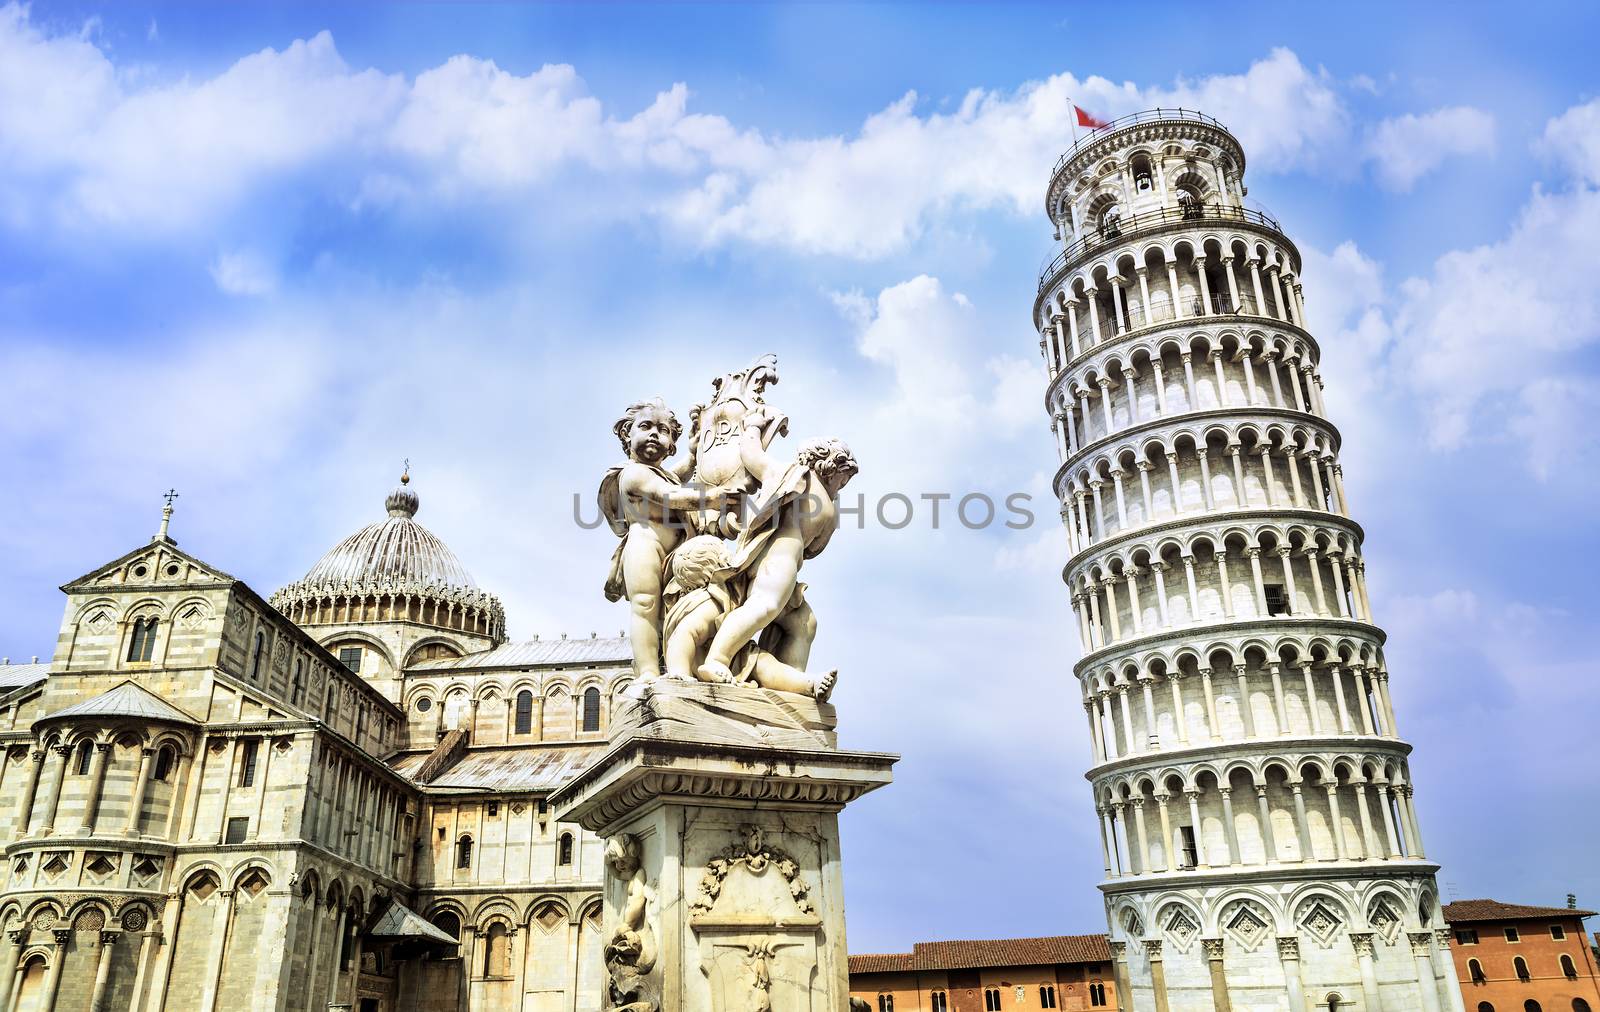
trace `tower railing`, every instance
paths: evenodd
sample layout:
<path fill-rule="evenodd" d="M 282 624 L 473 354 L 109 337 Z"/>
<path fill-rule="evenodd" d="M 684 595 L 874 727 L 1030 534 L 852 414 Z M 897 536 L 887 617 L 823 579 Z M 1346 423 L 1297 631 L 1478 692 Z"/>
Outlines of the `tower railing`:
<path fill-rule="evenodd" d="M 1113 218 L 1087 232 L 1071 245 L 1053 257 L 1041 270 L 1037 290 L 1043 292 L 1069 264 L 1091 250 L 1107 243 L 1131 238 L 1134 234 L 1165 225 L 1186 222 L 1237 221 L 1262 226 L 1282 234 L 1278 221 L 1264 213 L 1255 209 L 1222 204 L 1187 204 L 1174 207 L 1165 207 L 1128 216 Z"/>
<path fill-rule="evenodd" d="M 1119 129 L 1141 123 L 1178 120 L 1203 123 L 1227 131 L 1227 127 L 1215 118 L 1197 111 L 1180 108 L 1158 108 L 1121 116 L 1109 122 L 1106 126 L 1094 128 L 1088 135 L 1077 140 L 1060 158 L 1052 171 L 1052 177 L 1083 149 Z"/>

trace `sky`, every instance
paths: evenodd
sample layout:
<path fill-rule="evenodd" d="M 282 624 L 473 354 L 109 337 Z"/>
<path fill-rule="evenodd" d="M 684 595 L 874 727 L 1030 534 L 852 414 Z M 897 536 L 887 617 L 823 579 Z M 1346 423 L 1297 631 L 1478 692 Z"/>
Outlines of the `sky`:
<path fill-rule="evenodd" d="M 896 952 L 922 940 L 1098 932 L 1104 925 L 1074 622 L 1060 573 L 1068 551 L 1046 489 L 1056 461 L 1031 310 L 1039 266 L 1057 250 L 1042 205 L 1050 167 L 1072 141 L 1071 104 L 1111 117 L 1159 105 L 1198 108 L 1225 122 L 1245 146 L 1250 200 L 1274 215 L 1302 250 L 1304 291 L 1380 623 L 1426 846 L 1447 897 L 1600 905 L 1592 838 L 1600 823 L 1600 675 L 1593 646 L 1600 446 L 1600 108 L 1589 40 L 1600 36 L 1594 5 L 1202 5 L 894 5 L 174 5 L 128 2 L 0 5 L 0 460 L 0 654 L 49 656 L 62 614 L 59 586 L 149 539 L 167 487 L 180 491 L 172 532 L 184 548 L 267 593 L 303 574 L 331 544 L 372 520 L 408 458 L 424 522 L 505 602 L 513 638 L 618 632 L 626 616 L 601 593 L 613 535 L 575 523 L 619 451 L 609 427 L 627 402 L 660 394 L 682 415 L 709 396 L 711 378 L 776 352 L 782 379 L 768 399 L 792 419 L 792 439 L 837 435 L 855 450 L 868 512 L 804 570 L 821 626 L 812 664 L 838 668 L 842 744 L 903 754 L 894 782 L 842 816 L 851 950 Z M 968 494 L 1032 496 L 1033 524 L 968 529 L 950 507 Z M 918 504 L 906 526 L 876 523 L 869 505 L 897 493 Z"/>

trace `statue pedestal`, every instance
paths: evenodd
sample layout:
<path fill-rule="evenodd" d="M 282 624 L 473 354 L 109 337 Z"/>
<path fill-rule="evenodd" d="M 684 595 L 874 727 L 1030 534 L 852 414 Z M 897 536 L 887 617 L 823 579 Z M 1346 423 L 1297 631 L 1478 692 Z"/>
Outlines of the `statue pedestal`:
<path fill-rule="evenodd" d="M 610 751 L 551 798 L 558 819 L 576 822 L 607 839 L 604 923 L 607 995 L 601 1007 L 650 1012 L 839 1012 L 848 1008 L 848 979 L 838 813 L 849 802 L 890 781 L 895 755 L 837 750 L 832 706 L 755 687 L 656 681 L 623 702 L 613 720 Z"/>

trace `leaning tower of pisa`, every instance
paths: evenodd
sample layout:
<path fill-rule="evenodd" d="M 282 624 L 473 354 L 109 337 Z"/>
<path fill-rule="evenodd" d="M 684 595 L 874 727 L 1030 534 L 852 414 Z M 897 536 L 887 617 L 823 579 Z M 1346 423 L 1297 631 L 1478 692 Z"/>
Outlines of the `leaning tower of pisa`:
<path fill-rule="evenodd" d="M 1080 139 L 1054 166 L 1045 203 L 1063 245 L 1041 274 L 1034 311 L 1047 377 L 1045 401 L 1061 462 L 1054 481 L 1072 552 L 1064 570 L 1084 655 L 1076 666 L 1093 755 L 1088 774 L 1103 842 L 1105 902 L 1122 1009 L 1163 1011 L 1462 1010 L 1434 879 L 1415 815 L 1407 745 L 1397 731 L 1383 644 L 1366 591 L 1363 534 L 1344 491 L 1338 430 L 1323 407 L 1320 344 L 1305 326 L 1298 250 L 1273 218 L 1244 204 L 1245 152 L 1222 123 L 1189 110 L 1158 110 L 1125 117 Z"/>

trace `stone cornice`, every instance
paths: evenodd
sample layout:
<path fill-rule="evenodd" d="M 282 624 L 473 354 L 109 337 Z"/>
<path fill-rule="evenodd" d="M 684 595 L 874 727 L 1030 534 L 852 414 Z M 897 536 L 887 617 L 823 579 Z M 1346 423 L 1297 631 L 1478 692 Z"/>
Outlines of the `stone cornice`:
<path fill-rule="evenodd" d="M 1374 859 L 1369 861 L 1333 861 L 1283 862 L 1267 865 L 1252 865 L 1132 875 L 1103 880 L 1097 886 L 1107 898 L 1133 893 L 1152 892 L 1168 893 L 1177 886 L 1193 897 L 1195 889 L 1213 885 L 1231 887 L 1249 883 L 1276 884 L 1287 882 L 1424 878 L 1430 879 L 1441 867 L 1434 862 L 1403 857 Z"/>
<path fill-rule="evenodd" d="M 1271 519 L 1291 523 L 1347 528 L 1355 537 L 1358 545 L 1364 541 L 1364 530 L 1358 522 L 1342 514 L 1295 507 L 1254 507 L 1179 516 L 1146 526 L 1127 529 L 1096 543 L 1069 558 L 1062 570 L 1062 578 L 1070 588 L 1076 570 L 1129 544 L 1159 539 L 1172 533 L 1196 530 L 1212 533 L 1234 526 L 1246 525 L 1256 520 Z"/>
<path fill-rule="evenodd" d="M 1112 156 L 1124 148 L 1143 143 L 1177 140 L 1193 140 L 1209 142 L 1226 151 L 1240 177 L 1244 174 L 1246 162 L 1242 147 L 1228 130 L 1216 122 L 1172 116 L 1135 122 L 1094 137 L 1071 152 L 1056 168 L 1047 187 L 1045 206 L 1047 216 L 1058 203 L 1061 191 L 1070 185 L 1070 180 L 1101 159 Z"/>
<path fill-rule="evenodd" d="M 1083 776 L 1091 783 L 1119 774 L 1145 770 L 1153 771 L 1203 762 L 1224 764 L 1238 758 L 1295 754 L 1310 756 L 1338 755 L 1353 752 L 1386 752 L 1408 757 L 1414 749 L 1407 741 L 1371 735 L 1286 735 L 1269 739 L 1253 739 L 1210 741 L 1181 747 L 1125 756 L 1091 768 Z"/>
<path fill-rule="evenodd" d="M 1170 647 L 1190 647 L 1199 651 L 1207 645 L 1229 638 L 1246 638 L 1252 635 L 1292 629 L 1304 630 L 1308 639 L 1320 633 L 1364 636 L 1381 645 L 1386 641 L 1386 634 L 1376 625 L 1352 619 L 1332 617 L 1286 615 L 1274 617 L 1210 621 L 1131 638 L 1098 649 L 1084 655 L 1074 666 L 1074 675 L 1081 680 L 1086 670 L 1123 655 L 1134 655 Z"/>

